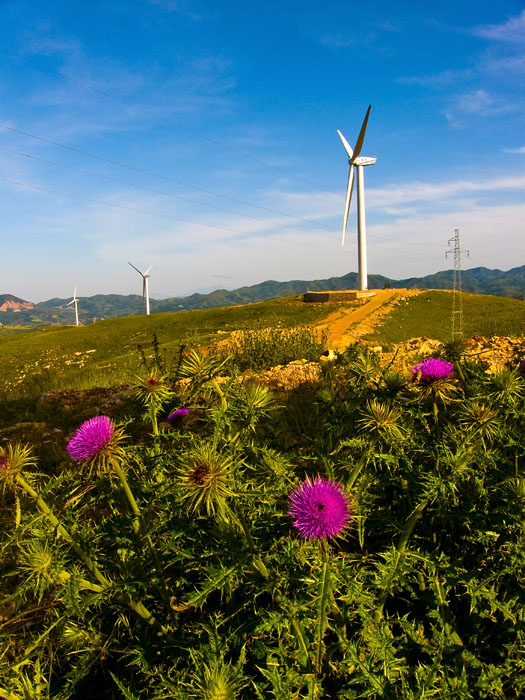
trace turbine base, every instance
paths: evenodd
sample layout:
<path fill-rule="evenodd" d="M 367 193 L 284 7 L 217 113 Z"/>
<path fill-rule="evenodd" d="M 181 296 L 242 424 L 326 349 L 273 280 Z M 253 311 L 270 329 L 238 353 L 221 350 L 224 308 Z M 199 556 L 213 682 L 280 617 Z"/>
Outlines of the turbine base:
<path fill-rule="evenodd" d="M 346 301 L 375 296 L 376 292 L 372 290 L 336 290 L 332 291 L 309 291 L 303 294 L 303 301 L 306 302 L 317 302 L 315 303 L 334 301 Z"/>

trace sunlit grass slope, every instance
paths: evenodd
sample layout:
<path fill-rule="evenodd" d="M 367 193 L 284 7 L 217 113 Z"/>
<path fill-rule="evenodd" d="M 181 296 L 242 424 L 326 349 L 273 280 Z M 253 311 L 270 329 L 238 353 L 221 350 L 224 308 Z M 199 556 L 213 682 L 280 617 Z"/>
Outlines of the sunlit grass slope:
<path fill-rule="evenodd" d="M 140 362 L 137 346 L 141 346 L 151 355 L 153 334 L 157 336 L 162 352 L 166 352 L 168 359 L 176 356 L 181 343 L 194 347 L 206 345 L 226 337 L 230 331 L 279 326 L 289 327 L 315 323 L 337 308 L 340 304 L 305 304 L 298 296 L 240 306 L 110 319 L 80 328 L 65 326 L 12 334 L 0 335 L 0 393 L 33 396 L 55 389 L 106 386 L 127 382 L 136 375 Z M 420 336 L 449 340 L 451 336 L 452 293 L 440 291 L 429 291 L 406 299 L 397 306 L 370 338 L 383 343 L 393 343 Z M 520 335 L 525 333 L 525 303 L 519 300 L 483 295 L 463 294 L 464 335 Z"/>
<path fill-rule="evenodd" d="M 375 333 L 369 337 L 384 343 L 396 343 L 415 337 L 424 336 L 443 341 L 451 340 L 451 326 L 453 293 L 444 291 L 428 291 L 414 296 L 408 297 L 397 305 L 380 326 L 376 327 Z M 495 335 L 506 336 L 519 336 L 525 334 L 525 302 L 510 298 L 485 295 L 462 293 L 464 337 L 479 335 L 490 337 Z"/>
<path fill-rule="evenodd" d="M 163 350 L 169 358 L 177 353 L 181 342 L 194 346 L 207 344 L 223 337 L 231 331 L 276 326 L 288 327 L 313 323 L 337 307 L 331 304 L 304 304 L 298 296 L 240 306 L 110 319 L 82 327 L 65 326 L 0 336 L 0 389 L 25 386 L 30 393 L 68 387 L 85 388 L 125 382 L 136 373 L 140 360 L 137 345 L 142 345 L 145 351 L 150 352 L 154 332 Z M 224 336 L 218 335 L 221 330 Z"/>

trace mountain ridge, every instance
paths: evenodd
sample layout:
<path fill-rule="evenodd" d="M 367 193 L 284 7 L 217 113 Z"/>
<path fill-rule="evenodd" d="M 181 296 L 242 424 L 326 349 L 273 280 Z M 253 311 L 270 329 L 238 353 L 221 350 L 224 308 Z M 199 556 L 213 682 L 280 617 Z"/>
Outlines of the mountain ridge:
<path fill-rule="evenodd" d="M 176 297 L 160 300 L 150 298 L 151 313 L 170 312 L 239 305 L 300 294 L 309 291 L 356 289 L 358 284 L 358 274 L 352 272 L 342 276 L 315 280 L 292 280 L 283 282 L 268 280 L 254 285 L 241 287 L 233 290 L 219 289 L 207 294 L 195 293 L 185 297 Z M 71 298 L 54 298 L 35 304 L 9 294 L 0 295 L 0 322 L 5 325 L 71 324 L 75 318 L 71 307 L 64 308 Z M 462 271 L 462 292 L 486 294 L 525 299 L 525 264 L 506 271 L 479 267 Z M 79 314 L 83 324 L 106 318 L 144 314 L 144 302 L 140 295 L 97 294 L 90 297 L 79 297 Z M 414 277 L 398 280 L 375 274 L 368 275 L 369 289 L 381 289 L 385 287 L 415 289 L 454 289 L 454 270 L 450 269 L 422 277 Z"/>

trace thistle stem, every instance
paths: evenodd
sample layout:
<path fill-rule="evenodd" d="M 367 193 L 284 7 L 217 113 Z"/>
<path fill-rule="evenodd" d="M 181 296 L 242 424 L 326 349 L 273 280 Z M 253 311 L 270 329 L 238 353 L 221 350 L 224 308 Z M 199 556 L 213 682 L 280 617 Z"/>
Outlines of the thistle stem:
<path fill-rule="evenodd" d="M 438 422 L 438 408 L 437 403 L 436 396 L 434 392 L 432 392 L 431 396 L 432 408 L 433 410 L 434 424 L 437 430 Z"/>
<path fill-rule="evenodd" d="M 415 525 L 421 516 L 426 506 L 428 505 L 429 499 L 424 499 L 416 508 L 412 513 L 406 522 L 396 546 L 396 553 L 392 570 L 384 587 L 381 595 L 378 601 L 378 608 L 375 614 L 375 621 L 378 622 L 382 616 L 383 607 L 389 592 L 388 588 L 394 577 L 400 562 L 405 552 L 408 541 Z"/>
<path fill-rule="evenodd" d="M 157 416 L 158 410 L 155 404 L 151 402 L 150 408 L 149 406 L 150 420 L 152 425 L 153 435 L 155 437 L 159 436 L 159 432 Z"/>
<path fill-rule="evenodd" d="M 316 674 L 320 674 L 322 669 L 322 664 L 324 649 L 324 639 L 327 623 L 327 602 L 329 595 L 330 574 L 328 545 L 326 539 L 320 539 L 321 571 L 319 583 L 319 603 L 317 629 L 317 633 L 314 668 Z"/>
<path fill-rule="evenodd" d="M 359 475 L 369 456 L 370 452 L 368 450 L 361 458 L 350 474 L 349 478 L 345 485 L 347 489 L 351 489 L 353 486 Z"/>
<path fill-rule="evenodd" d="M 51 522 L 58 532 L 70 545 L 89 570 L 105 589 L 111 586 L 110 581 L 103 576 L 95 562 L 87 555 L 65 527 L 61 524 L 56 516 L 44 500 L 20 474 L 16 474 L 16 478 L 17 484 L 29 495 L 35 499 L 38 508 L 43 515 Z"/>
<path fill-rule="evenodd" d="M 119 479 L 134 516 L 132 523 L 133 532 L 136 536 L 140 536 L 142 528 L 142 521 L 140 509 L 133 495 L 123 469 L 119 462 L 114 461 L 112 466 Z M 160 594 L 166 604 L 171 616 L 175 617 L 174 612 L 170 604 L 170 597 L 167 585 L 161 572 L 160 564 L 150 535 L 146 533 L 145 538 L 157 572 L 161 582 L 159 589 Z"/>
<path fill-rule="evenodd" d="M 118 477 L 134 516 L 132 523 L 132 527 L 135 534 L 138 535 L 140 531 L 140 510 L 136 501 L 132 493 L 122 467 L 118 461 L 114 461 L 112 465 L 113 468 Z"/>
<path fill-rule="evenodd" d="M 98 592 L 102 592 L 112 587 L 111 582 L 102 574 L 97 565 L 84 551 L 65 527 L 60 522 L 52 510 L 44 500 L 20 474 L 16 474 L 16 483 L 29 495 L 35 499 L 38 508 L 43 515 L 51 522 L 58 532 L 70 545 L 89 570 L 101 585 L 101 591 L 95 591 L 96 584 L 91 584 L 91 590 Z M 115 598 L 128 606 L 149 624 L 161 627 L 154 617 L 140 601 L 136 601 L 126 595 L 120 595 Z"/>

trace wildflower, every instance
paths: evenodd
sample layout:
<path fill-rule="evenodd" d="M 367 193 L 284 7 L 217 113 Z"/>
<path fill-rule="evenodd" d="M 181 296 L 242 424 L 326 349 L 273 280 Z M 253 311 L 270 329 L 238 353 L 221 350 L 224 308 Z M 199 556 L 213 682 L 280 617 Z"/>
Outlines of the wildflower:
<path fill-rule="evenodd" d="M 518 373 L 525 376 L 525 356 L 520 362 L 518 366 Z"/>
<path fill-rule="evenodd" d="M 67 446 L 67 450 L 73 461 L 90 462 L 90 466 L 96 466 L 98 472 L 103 471 L 109 461 L 113 458 L 121 457 L 122 451 L 118 444 L 124 436 L 122 430 L 116 427 L 113 421 L 108 416 L 97 416 L 84 422 L 74 433 Z"/>
<path fill-rule="evenodd" d="M 171 425 L 176 425 L 182 423 L 188 414 L 190 410 L 186 407 L 182 407 L 177 409 L 170 413 L 166 419 L 166 422 Z"/>
<path fill-rule="evenodd" d="M 325 351 L 324 351 L 320 357 L 320 361 L 326 363 L 333 363 L 337 360 L 338 356 L 337 354 L 334 350 L 330 349 Z"/>
<path fill-rule="evenodd" d="M 174 394 L 167 384 L 165 375 L 157 375 L 150 373 L 144 378 L 137 378 L 134 393 L 144 405 L 148 406 L 155 405 L 160 405 Z"/>
<path fill-rule="evenodd" d="M 232 465 L 232 461 L 230 457 L 222 455 L 216 452 L 214 446 L 203 444 L 196 447 L 184 456 L 180 465 L 177 470 L 177 474 L 181 497 L 192 512 L 200 512 L 204 511 L 209 515 L 224 511 L 226 499 L 231 493 L 228 487 Z"/>
<path fill-rule="evenodd" d="M 290 506 L 289 515 L 295 518 L 293 524 L 298 530 L 300 535 L 308 539 L 323 539 L 336 536 L 344 530 L 351 516 L 351 510 L 348 503 L 348 499 L 341 484 L 318 476 L 313 482 L 308 478 L 290 494 Z"/>
<path fill-rule="evenodd" d="M 108 445 L 114 433 L 115 427 L 113 421 L 106 416 L 97 416 L 85 422 L 77 429 L 67 446 L 67 450 L 72 458 L 76 461 L 86 460 L 95 456 Z"/>
<path fill-rule="evenodd" d="M 447 361 L 437 358 L 428 358 L 415 365 L 412 369 L 415 379 L 419 379 L 422 383 L 429 384 L 441 380 L 448 379 L 454 371 L 454 365 Z"/>
<path fill-rule="evenodd" d="M 4 447 L 0 447 L 0 488 L 2 492 L 14 488 L 17 484 L 19 476 L 26 467 L 35 466 L 36 462 L 30 447 L 15 443 L 9 443 Z"/>

